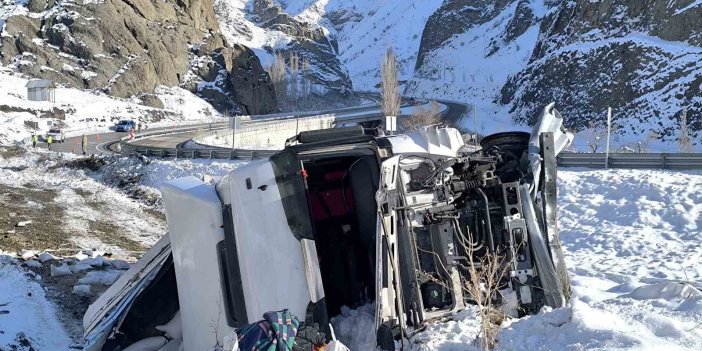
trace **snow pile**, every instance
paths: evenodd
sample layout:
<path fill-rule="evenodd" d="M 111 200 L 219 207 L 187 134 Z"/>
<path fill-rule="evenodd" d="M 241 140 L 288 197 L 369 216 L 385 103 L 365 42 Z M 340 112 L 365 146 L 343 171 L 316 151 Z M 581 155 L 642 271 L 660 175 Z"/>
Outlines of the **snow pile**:
<path fill-rule="evenodd" d="M 334 329 L 336 338 L 351 350 L 371 350 L 375 348 L 376 343 L 375 320 L 375 304 L 371 303 L 357 308 L 358 309 L 351 309 L 346 306 L 342 306 L 340 316 L 332 318 L 331 323 Z"/>
<path fill-rule="evenodd" d="M 28 124 L 38 123 L 39 133 L 46 133 L 53 122 L 63 126 L 68 136 L 86 133 L 106 132 L 121 119 L 141 120 L 151 127 L 179 125 L 186 121 L 209 121 L 222 117 L 208 103 L 186 90 L 176 87 L 158 87 L 154 93 L 164 103 L 164 110 L 141 105 L 139 99 L 122 99 L 90 91 L 71 88 L 55 88 L 55 102 L 39 101 L 30 101 L 26 99 L 26 84 L 28 80 L 12 72 L 9 68 L 0 66 L 0 123 L 3 127 L 0 131 L 0 145 L 21 141 L 30 137 L 33 130 Z"/>
<path fill-rule="evenodd" d="M 44 290 L 39 283 L 29 277 L 30 272 L 20 268 L 15 260 L 3 255 L 0 259 L 0 327 L 0 349 L 24 350 L 29 348 L 24 344 L 28 342 L 34 350 L 67 350 L 71 344 L 71 340 L 58 320 L 56 312 L 51 304 L 46 298 Z"/>

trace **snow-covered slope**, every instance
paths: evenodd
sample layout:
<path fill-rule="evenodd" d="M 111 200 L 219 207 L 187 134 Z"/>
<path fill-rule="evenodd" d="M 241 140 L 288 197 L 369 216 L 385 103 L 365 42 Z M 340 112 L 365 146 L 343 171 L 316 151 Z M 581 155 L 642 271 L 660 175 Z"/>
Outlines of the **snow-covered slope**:
<path fill-rule="evenodd" d="M 30 137 L 33 131 L 28 122 L 36 122 L 40 128 L 39 133 L 45 132 L 52 123 L 63 124 L 68 135 L 90 132 L 105 132 L 120 119 L 130 119 L 139 120 L 153 127 L 161 125 L 171 125 L 215 119 L 222 117 L 210 104 L 186 90 L 176 87 L 170 88 L 162 86 L 156 89 L 156 94 L 165 106 L 161 109 L 141 105 L 139 99 L 121 99 L 98 93 L 72 88 L 56 88 L 55 93 L 55 102 L 31 101 L 26 99 L 26 84 L 28 80 L 4 67 L 0 67 L 0 127 L 0 144 L 7 144 L 24 140 Z"/>

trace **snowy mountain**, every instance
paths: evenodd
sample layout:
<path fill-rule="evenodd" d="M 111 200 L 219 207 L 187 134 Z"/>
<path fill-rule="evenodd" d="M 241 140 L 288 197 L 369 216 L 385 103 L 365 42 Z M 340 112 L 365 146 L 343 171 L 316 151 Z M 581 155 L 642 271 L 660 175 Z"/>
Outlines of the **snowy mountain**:
<path fill-rule="evenodd" d="M 299 50 L 305 55 L 315 55 L 316 51 L 295 44 L 307 35 L 304 31 L 291 35 L 291 30 L 272 30 L 272 25 L 261 22 L 255 13 L 262 3 L 275 9 L 276 16 L 323 31 L 334 50 L 326 50 L 324 58 L 313 62 L 314 69 L 327 72 L 326 66 L 341 64 L 341 68 L 330 81 L 344 81 L 346 69 L 356 91 L 377 90 L 379 82 L 379 63 L 386 48 L 392 46 L 399 57 L 401 79 L 405 83 L 405 94 L 419 97 L 452 99 L 476 105 L 480 132 L 487 133 L 529 125 L 545 105 L 554 100 L 568 117 L 568 126 L 578 131 L 602 130 L 607 107 L 612 107 L 620 145 L 649 139 L 652 135 L 667 140 L 669 150 L 677 137 L 681 112 L 687 107 L 690 128 L 696 131 L 702 128 L 698 115 L 702 110 L 700 69 L 702 1 L 696 0 L 612 0 L 608 1 L 510 0 L 429 0 L 425 1 L 319 0 L 217 0 L 217 6 L 228 9 L 229 17 L 218 15 L 228 40 L 251 46 L 264 62 L 270 62 L 272 52 L 279 50 Z"/>
<path fill-rule="evenodd" d="M 292 51 L 311 64 L 299 73 L 321 91 L 339 92 L 379 90 L 379 63 L 387 47 L 393 47 L 398 56 L 400 75 L 406 95 L 456 100 L 476 106 L 479 133 L 488 133 L 527 127 L 545 105 L 553 101 L 567 117 L 567 125 L 583 135 L 602 133 L 607 108 L 612 106 L 617 148 L 633 143 L 655 144 L 655 148 L 676 152 L 682 110 L 687 109 L 688 123 L 693 134 L 702 128 L 702 87 L 702 0 L 573 0 L 436 0 L 414 1 L 379 0 L 207 0 L 197 5 L 178 2 L 166 6 L 137 1 L 134 9 L 117 0 L 89 1 L 1 0 L 0 20 L 5 20 L 0 51 L 4 63 L 31 76 L 46 76 L 71 86 L 101 90 L 120 97 L 151 93 L 157 85 L 178 85 L 198 94 L 217 107 L 263 112 L 275 106 L 272 88 L 261 68 L 273 64 L 275 53 L 283 53 L 288 62 Z M 126 24 L 100 20 L 107 12 L 127 16 Z M 107 35 L 107 24 L 119 34 Z M 586 148 L 581 136 L 578 149 Z M 95 34 L 86 30 L 97 26 Z M 173 73 L 164 67 L 176 67 Z"/>
<path fill-rule="evenodd" d="M 651 130 L 670 140 L 677 137 L 680 113 L 687 107 L 692 129 L 699 130 L 702 126 L 699 116 L 702 109 L 702 2 L 690 0 L 664 1 L 610 1 L 596 2 L 580 0 L 561 3 L 542 23 L 538 40 L 527 65 L 503 87 L 500 103 L 506 104 L 517 121 L 529 121 L 537 116 L 532 115 L 548 100 L 554 100 L 567 107 L 572 127 L 582 129 L 590 120 L 602 125 L 607 105 L 616 111 L 614 121 L 621 127 L 632 128 L 633 132 L 644 135 Z"/>
<path fill-rule="evenodd" d="M 112 0 L 99 1 L 63 0 L 3 0 L 0 4 L 0 62 L 28 76 L 46 78 L 69 87 L 95 90 L 119 97 L 147 97 L 153 106 L 161 107 L 156 97 L 150 96 L 157 86 L 180 86 L 201 96 L 222 112 L 259 114 L 273 111 L 277 108 L 274 90 L 258 59 L 252 51 L 242 45 L 228 45 L 220 31 L 212 0 L 192 1 L 134 1 Z"/>

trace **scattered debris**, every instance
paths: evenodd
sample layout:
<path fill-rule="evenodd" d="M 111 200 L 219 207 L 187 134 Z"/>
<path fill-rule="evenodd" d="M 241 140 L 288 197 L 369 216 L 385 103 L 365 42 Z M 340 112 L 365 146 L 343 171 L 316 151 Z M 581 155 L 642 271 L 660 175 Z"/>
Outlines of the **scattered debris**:
<path fill-rule="evenodd" d="M 130 264 L 127 262 L 126 261 L 117 259 L 118 260 L 114 260 L 110 261 L 111 266 L 116 269 L 121 270 L 127 270 L 130 268 Z"/>
<path fill-rule="evenodd" d="M 44 252 L 38 255 L 38 260 L 42 263 L 52 260 L 56 260 L 57 258 L 53 255 L 47 252 Z"/>
<path fill-rule="evenodd" d="M 120 276 L 122 272 L 109 270 L 107 271 L 90 271 L 82 278 L 78 280 L 78 284 L 89 285 L 110 285 L 114 283 Z"/>
<path fill-rule="evenodd" d="M 20 255 L 21 258 L 25 260 L 28 260 L 35 257 L 39 252 L 40 251 L 32 250 L 23 250 Z"/>
<path fill-rule="evenodd" d="M 54 277 L 67 276 L 72 274 L 71 270 L 67 264 L 63 264 L 60 266 L 56 266 L 52 265 L 50 270 L 51 272 L 51 276 Z"/>

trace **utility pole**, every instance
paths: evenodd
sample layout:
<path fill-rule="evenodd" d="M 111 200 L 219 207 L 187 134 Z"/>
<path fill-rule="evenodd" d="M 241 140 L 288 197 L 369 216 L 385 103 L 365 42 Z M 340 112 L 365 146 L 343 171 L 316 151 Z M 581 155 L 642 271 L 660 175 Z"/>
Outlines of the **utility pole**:
<path fill-rule="evenodd" d="M 609 168 L 609 160 L 610 144 L 611 124 L 612 111 L 611 107 L 608 107 L 607 122 L 607 134 L 606 149 L 605 168 Z"/>
<path fill-rule="evenodd" d="M 232 119 L 232 149 L 236 149 L 236 134 L 238 127 L 239 121 L 238 116 L 234 115 Z"/>
<path fill-rule="evenodd" d="M 475 136 L 474 141 L 476 148 L 478 145 L 478 140 L 477 121 L 477 105 L 475 102 L 473 105 L 474 124 L 474 134 Z"/>

